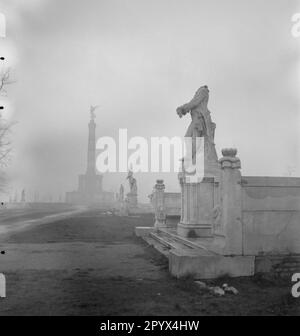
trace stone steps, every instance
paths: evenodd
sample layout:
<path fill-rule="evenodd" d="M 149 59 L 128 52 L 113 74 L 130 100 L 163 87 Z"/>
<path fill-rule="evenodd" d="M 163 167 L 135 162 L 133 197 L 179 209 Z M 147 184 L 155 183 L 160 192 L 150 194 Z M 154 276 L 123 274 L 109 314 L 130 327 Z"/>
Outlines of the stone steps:
<path fill-rule="evenodd" d="M 208 248 L 211 239 L 190 239 L 181 237 L 177 235 L 175 230 L 165 229 L 157 230 L 153 228 L 144 228 L 136 227 L 136 235 L 144 239 L 146 242 L 168 258 L 169 262 L 169 270 L 172 275 L 178 278 L 187 276 L 191 276 L 197 279 L 211 279 L 223 276 L 250 276 L 254 274 L 254 256 L 224 256 L 211 251 Z"/>
<path fill-rule="evenodd" d="M 166 239 L 170 239 L 179 243 L 191 249 L 197 249 L 195 250 L 202 249 L 212 253 L 217 254 L 208 249 L 209 243 L 213 241 L 212 240 L 211 238 L 195 239 L 190 239 L 178 236 L 174 231 L 174 233 L 170 230 L 166 230 L 160 229 L 162 230 L 159 230 L 160 235 Z"/>
<path fill-rule="evenodd" d="M 154 238 L 149 235 L 142 238 L 149 244 L 149 245 L 153 247 L 160 253 L 167 257 L 169 256 L 169 253 L 170 249 L 164 245 L 163 245 Z"/>
<path fill-rule="evenodd" d="M 190 247 L 186 246 L 180 242 L 173 239 L 172 238 L 165 235 L 163 235 L 160 231 L 158 232 L 154 232 L 150 233 L 150 237 L 166 248 L 170 250 L 171 249 L 184 249 L 188 248 L 191 249 Z"/>

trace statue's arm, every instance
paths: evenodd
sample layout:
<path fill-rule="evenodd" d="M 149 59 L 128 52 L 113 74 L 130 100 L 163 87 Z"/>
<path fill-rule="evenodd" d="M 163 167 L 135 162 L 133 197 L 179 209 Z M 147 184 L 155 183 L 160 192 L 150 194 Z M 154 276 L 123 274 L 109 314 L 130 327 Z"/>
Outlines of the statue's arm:
<path fill-rule="evenodd" d="M 190 112 L 190 111 L 198 106 L 201 102 L 205 96 L 205 93 L 203 92 L 201 92 L 195 96 L 194 97 L 190 102 L 183 105 L 177 108 L 177 114 L 181 117 L 186 114 Z"/>
<path fill-rule="evenodd" d="M 186 109 L 189 111 L 197 107 L 205 97 L 206 96 L 206 92 L 204 91 L 202 91 L 200 92 L 194 96 L 192 100 L 188 103 L 183 105 L 185 108 Z"/>

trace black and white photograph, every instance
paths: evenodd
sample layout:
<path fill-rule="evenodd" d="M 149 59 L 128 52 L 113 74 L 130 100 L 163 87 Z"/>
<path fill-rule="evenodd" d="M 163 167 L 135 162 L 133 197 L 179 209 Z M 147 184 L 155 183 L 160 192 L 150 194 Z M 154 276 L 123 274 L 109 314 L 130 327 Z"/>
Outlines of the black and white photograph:
<path fill-rule="evenodd" d="M 300 0 L 0 0 L 0 320 L 6 316 L 48 317 L 53 316 L 93 317 L 96 332 L 85 335 L 152 333 L 163 335 L 168 332 L 200 331 L 206 316 L 300 316 Z"/>

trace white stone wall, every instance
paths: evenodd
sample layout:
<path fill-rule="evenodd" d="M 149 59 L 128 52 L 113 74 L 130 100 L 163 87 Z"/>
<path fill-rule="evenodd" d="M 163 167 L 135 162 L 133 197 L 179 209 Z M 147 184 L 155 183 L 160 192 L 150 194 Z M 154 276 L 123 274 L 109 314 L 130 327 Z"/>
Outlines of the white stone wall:
<path fill-rule="evenodd" d="M 177 193 L 165 192 L 164 195 L 165 201 L 166 215 L 169 216 L 180 216 L 181 212 L 181 193 Z"/>
<path fill-rule="evenodd" d="M 300 178 L 286 177 L 242 177 L 242 212 L 243 234 L 243 253 L 246 255 L 255 255 L 264 254 L 268 255 L 289 254 L 300 254 Z"/>

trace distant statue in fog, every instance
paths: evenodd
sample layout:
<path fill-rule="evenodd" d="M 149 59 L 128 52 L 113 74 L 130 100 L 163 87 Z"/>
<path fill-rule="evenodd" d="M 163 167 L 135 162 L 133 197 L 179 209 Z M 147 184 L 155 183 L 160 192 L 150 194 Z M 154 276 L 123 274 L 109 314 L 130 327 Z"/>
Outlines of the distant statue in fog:
<path fill-rule="evenodd" d="M 93 121 L 96 117 L 96 114 L 93 112 L 100 106 L 97 105 L 95 106 L 90 106 L 90 116 Z"/>
<path fill-rule="evenodd" d="M 25 190 L 26 189 L 23 189 L 21 195 L 21 202 L 25 202 L 26 201 Z"/>
<path fill-rule="evenodd" d="M 129 181 L 130 193 L 137 194 L 137 184 L 136 180 L 133 176 L 133 172 L 130 170 L 129 169 L 127 178 Z"/>
<path fill-rule="evenodd" d="M 122 201 L 124 200 L 124 188 L 122 184 L 121 184 L 119 192 L 119 200 Z"/>

